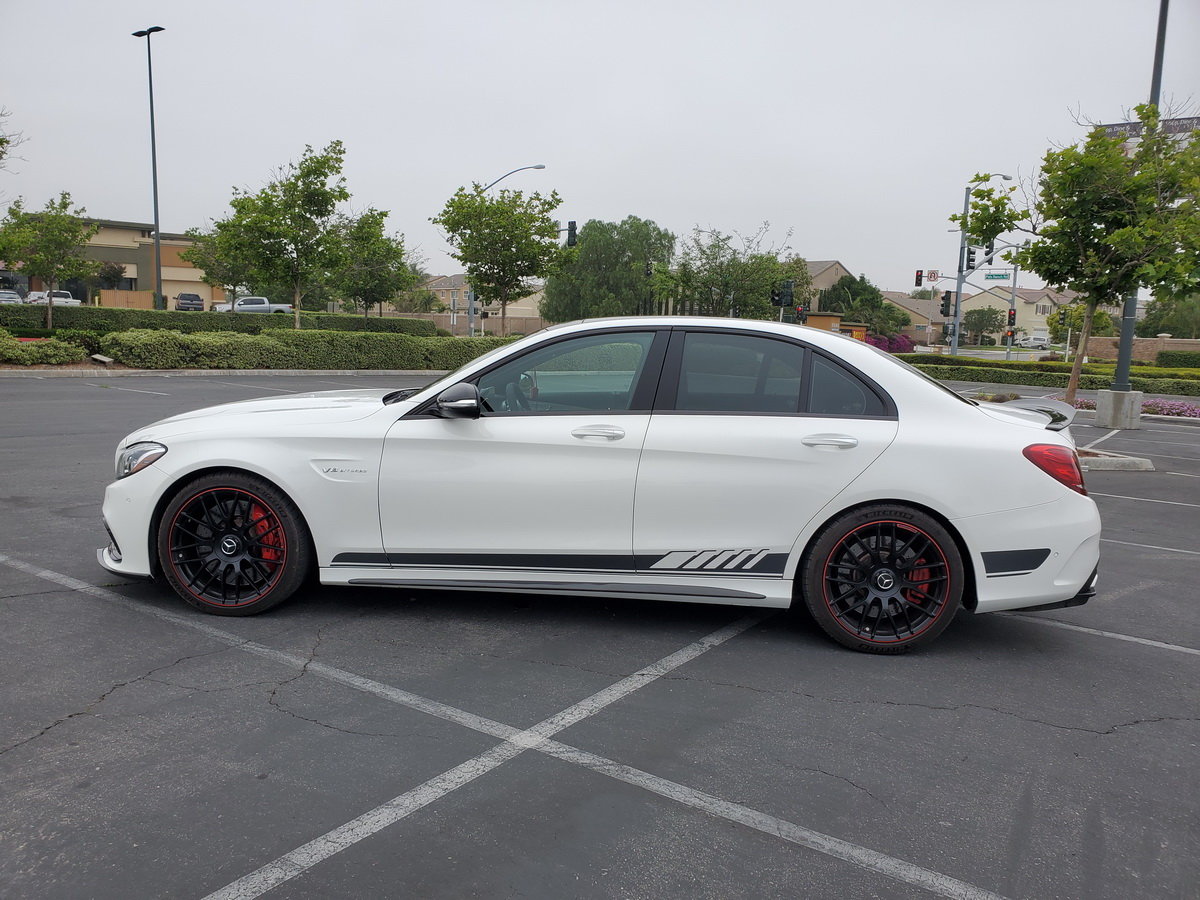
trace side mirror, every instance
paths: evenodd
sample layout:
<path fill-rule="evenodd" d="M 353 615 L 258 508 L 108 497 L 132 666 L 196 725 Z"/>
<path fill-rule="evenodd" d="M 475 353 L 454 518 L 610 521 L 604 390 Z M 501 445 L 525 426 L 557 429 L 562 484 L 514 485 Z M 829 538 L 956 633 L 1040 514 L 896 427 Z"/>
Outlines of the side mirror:
<path fill-rule="evenodd" d="M 479 418 L 481 411 L 481 398 L 477 387 L 474 383 L 464 382 L 452 386 L 440 393 L 435 402 L 434 409 L 437 415 L 447 418 Z"/>

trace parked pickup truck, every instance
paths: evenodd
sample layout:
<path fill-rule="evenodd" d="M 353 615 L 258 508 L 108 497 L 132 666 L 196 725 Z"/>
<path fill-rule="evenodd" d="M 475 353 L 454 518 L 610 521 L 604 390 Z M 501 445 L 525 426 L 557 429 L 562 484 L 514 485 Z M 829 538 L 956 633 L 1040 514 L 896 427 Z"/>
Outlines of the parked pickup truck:
<path fill-rule="evenodd" d="M 232 304 L 228 303 L 215 304 L 211 310 L 215 312 L 283 313 L 293 313 L 293 306 L 289 304 L 281 304 L 271 303 L 268 298 L 251 296 L 237 299 Z"/>

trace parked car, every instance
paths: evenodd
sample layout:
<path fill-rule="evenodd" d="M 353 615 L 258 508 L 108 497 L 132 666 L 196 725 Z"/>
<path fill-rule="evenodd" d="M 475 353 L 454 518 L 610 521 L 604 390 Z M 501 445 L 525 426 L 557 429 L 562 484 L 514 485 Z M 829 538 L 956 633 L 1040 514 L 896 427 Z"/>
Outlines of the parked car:
<path fill-rule="evenodd" d="M 1044 350 L 1048 349 L 1050 345 L 1049 338 L 1035 335 L 1026 335 L 1016 340 L 1016 345 L 1022 348 Z"/>
<path fill-rule="evenodd" d="M 111 541 L 97 553 L 102 566 L 126 577 L 160 575 L 183 600 L 210 614 L 246 615 L 270 609 L 294 592 L 314 568 L 323 584 L 622 597 L 773 607 L 802 605 L 833 640 L 857 650 L 892 654 L 925 645 L 945 629 L 961 607 L 975 613 L 1083 605 L 1095 592 L 1101 526 L 1066 425 L 1075 411 L 1064 403 L 1031 401 L 1035 409 L 970 401 L 864 341 L 791 324 L 728 319 L 646 317 L 589 321 L 553 327 L 486 354 L 423 389 L 329 391 L 238 402 L 180 414 L 136 430 L 116 447 L 116 480 L 106 488 L 102 512 Z"/>
<path fill-rule="evenodd" d="M 250 296 L 239 298 L 232 303 L 223 303 L 214 305 L 211 311 L 220 312 L 279 313 L 290 313 L 294 310 L 292 304 L 279 304 L 273 303 L 266 297 Z"/>
<path fill-rule="evenodd" d="M 49 292 L 42 291 L 30 292 L 25 299 L 26 304 L 33 304 L 46 305 L 50 302 L 49 298 L 53 297 L 53 306 L 82 306 L 82 301 L 73 297 L 69 291 L 63 290 L 54 290 Z"/>
<path fill-rule="evenodd" d="M 21 304 L 22 300 L 20 296 L 16 291 L 8 290 L 0 290 L 0 304 Z"/>
<path fill-rule="evenodd" d="M 178 311 L 204 311 L 204 303 L 202 298 L 199 294 L 183 292 L 178 294 L 175 299 L 175 309 Z"/>

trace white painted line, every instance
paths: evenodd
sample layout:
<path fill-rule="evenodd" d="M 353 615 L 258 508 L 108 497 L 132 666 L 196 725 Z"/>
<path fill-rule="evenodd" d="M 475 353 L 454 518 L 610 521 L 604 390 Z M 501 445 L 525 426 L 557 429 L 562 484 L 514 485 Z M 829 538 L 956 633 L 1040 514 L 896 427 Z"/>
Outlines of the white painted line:
<path fill-rule="evenodd" d="M 772 613 L 762 612 L 745 617 L 670 655 L 524 731 L 511 734 L 503 743 L 400 795 L 208 895 L 203 900 L 252 900 L 352 845 L 370 836 L 512 759 L 527 749 L 540 749 L 550 736 L 585 719 L 764 620 Z"/>
<path fill-rule="evenodd" d="M 1161 551 L 1200 556 L 1200 551 L 1189 550 L 1151 545 L 1100 538 L 1101 542 Z"/>
<path fill-rule="evenodd" d="M 1043 625 L 1104 637 L 1187 654 L 1200 656 L 1200 649 L 1166 643 L 1124 634 L 1105 631 L 1020 613 L 1014 612 L 997 614 L 1007 617 L 1019 619 Z"/>
<path fill-rule="evenodd" d="M 167 393 L 154 391 L 122 388 L 107 384 L 85 383 L 90 386 L 107 389 L 129 392 L 133 392 L 147 394 L 153 394 L 163 396 L 171 396 Z"/>
<path fill-rule="evenodd" d="M 1194 442 L 1188 441 L 1173 442 L 1154 440 L 1148 440 L 1136 437 L 1124 437 L 1119 440 L 1132 443 L 1143 444 L 1149 444 L 1165 446 L 1191 447 Z"/>
<path fill-rule="evenodd" d="M 241 387 L 258 390 L 265 390 L 283 393 L 296 393 L 295 389 L 282 389 L 274 388 L 263 385 L 250 385 L 238 383 L 219 381 L 213 380 L 208 383 Z"/>
<path fill-rule="evenodd" d="M 1191 477 L 1195 478 L 1200 477 L 1200 475 L 1190 473 L 1168 472 L 1164 472 L 1163 474 L 1173 475 L 1187 477 Z"/>
<path fill-rule="evenodd" d="M 984 900 L 998 896 L 913 864 L 732 803 L 549 739 L 551 722 L 564 728 L 595 712 L 652 680 L 765 619 L 771 612 L 748 617 L 722 629 L 525 731 L 333 667 L 249 641 L 199 620 L 140 604 L 106 589 L 0 554 L 0 563 L 54 583 L 205 634 L 223 643 L 503 740 L 501 744 L 276 860 L 277 868 L 268 872 L 272 863 L 208 896 L 254 898 L 353 843 L 345 840 L 361 833 L 363 837 L 404 817 L 530 748 L 571 761 L 689 806 L 948 897 Z"/>
<path fill-rule="evenodd" d="M 1137 451 L 1141 456 L 1153 459 L 1164 459 L 1179 460 L 1195 462 L 1200 462 L 1200 457 L 1176 456 L 1163 454 L 1152 451 Z"/>
<path fill-rule="evenodd" d="M 795 824 L 590 753 L 556 742 L 549 742 L 543 752 L 720 818 L 735 822 L 756 830 L 926 890 L 943 897 L 965 900 L 989 900 L 1000 896 L 954 878 Z"/>
<path fill-rule="evenodd" d="M 1194 508 L 1200 508 L 1200 504 L 1187 503 L 1178 501 L 1159 500 L 1157 499 L 1108 494 L 1089 491 L 1089 496 L 1096 496 L 1137 501 L 1176 505 Z"/>
<path fill-rule="evenodd" d="M 1084 446 L 1084 449 L 1089 449 L 1121 432 L 1119 429 L 1115 429 L 1099 438 Z"/>

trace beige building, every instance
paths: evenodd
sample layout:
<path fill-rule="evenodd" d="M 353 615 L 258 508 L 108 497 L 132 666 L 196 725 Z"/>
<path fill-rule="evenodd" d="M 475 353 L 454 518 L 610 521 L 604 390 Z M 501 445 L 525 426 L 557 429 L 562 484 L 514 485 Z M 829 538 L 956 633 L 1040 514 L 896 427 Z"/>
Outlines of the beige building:
<path fill-rule="evenodd" d="M 901 333 L 920 345 L 934 345 L 942 341 L 942 327 L 945 321 L 940 310 L 940 292 L 934 292 L 936 298 L 923 300 L 914 298 L 902 292 L 890 291 L 880 291 L 886 301 L 902 310 L 910 316 L 910 324 L 901 329 Z"/>
<path fill-rule="evenodd" d="M 820 292 L 834 286 L 841 278 L 853 274 L 842 264 L 836 260 L 825 260 L 819 261 L 805 260 L 814 290 L 819 297 Z"/>
<path fill-rule="evenodd" d="M 1018 288 L 1016 292 L 1016 331 L 1031 334 L 1037 331 L 1048 331 L 1049 322 L 1059 308 L 1073 303 L 1080 295 L 1071 291 L 1060 292 L 1047 288 Z M 985 291 L 963 297 L 962 306 L 963 312 L 990 307 L 1006 312 L 1010 307 L 1011 287 L 996 287 Z"/>
<path fill-rule="evenodd" d="M 411 314 L 417 318 L 428 318 L 433 320 L 438 327 L 457 335 L 466 334 L 469 327 L 467 311 L 470 286 L 464 273 L 454 275 L 434 276 L 421 286 L 432 293 L 445 308 L 445 312 L 429 314 Z M 540 303 L 544 294 L 544 285 L 539 285 L 533 294 L 508 304 L 505 317 L 509 334 L 530 334 L 540 330 L 544 325 L 540 315 Z M 481 306 L 479 311 L 488 313 L 486 319 L 478 318 L 475 323 L 477 334 L 480 330 L 488 334 L 500 334 L 501 313 L 499 307 Z"/>

